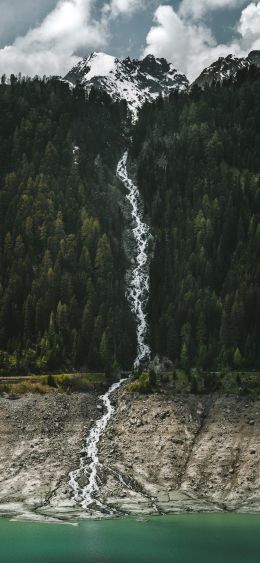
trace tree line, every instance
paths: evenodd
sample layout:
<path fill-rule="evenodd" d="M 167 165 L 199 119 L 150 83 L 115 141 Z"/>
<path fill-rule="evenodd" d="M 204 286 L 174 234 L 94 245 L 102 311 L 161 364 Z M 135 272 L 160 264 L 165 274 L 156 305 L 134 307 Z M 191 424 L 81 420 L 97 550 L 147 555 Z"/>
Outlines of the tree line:
<path fill-rule="evenodd" d="M 178 365 L 188 368 L 195 365 L 205 369 L 227 366 L 257 368 L 260 363 L 260 116 L 260 72 L 253 67 L 248 71 L 241 71 L 236 80 L 214 85 L 203 90 L 195 86 L 189 94 L 172 94 L 169 100 L 159 100 L 154 104 L 144 106 L 135 129 L 131 155 L 136 167 L 138 184 L 143 196 L 147 221 L 151 224 L 155 239 L 151 272 L 151 293 L 149 307 L 150 337 L 153 351 L 167 356 Z"/>
<path fill-rule="evenodd" d="M 123 241 L 127 225 L 123 210 L 124 195 L 115 175 L 117 161 L 132 135 L 130 155 L 144 203 L 145 215 L 154 235 L 149 308 L 150 341 L 153 352 L 169 357 L 176 365 L 188 369 L 193 365 L 207 370 L 225 366 L 258 368 L 260 360 L 260 101 L 260 73 L 253 68 L 239 73 L 236 83 L 227 80 L 222 86 L 216 84 L 201 90 L 197 87 L 189 93 L 174 93 L 167 99 L 144 105 L 137 123 L 130 132 L 126 103 L 115 103 L 104 93 L 92 91 L 88 99 L 79 84 L 71 91 L 68 84 L 57 79 L 28 79 L 12 76 L 9 83 L 3 76 L 0 88 L 0 370 L 40 371 L 82 369 L 105 370 L 108 374 L 119 366 L 130 369 L 136 353 L 135 323 L 125 296 L 126 274 L 129 264 Z"/>
<path fill-rule="evenodd" d="M 79 368 L 110 371 L 118 365 L 129 368 L 135 355 L 135 327 L 125 296 L 125 275 L 127 261 L 121 245 L 123 222 L 118 201 L 120 196 L 115 179 L 114 170 L 124 142 L 122 134 L 127 118 L 125 103 L 113 104 L 108 96 L 93 92 L 87 100 L 84 91 L 79 85 L 71 92 L 67 84 L 57 79 L 46 80 L 17 78 L 13 76 L 8 84 L 3 76 L 0 88 L 0 295 L 0 369 L 5 370 L 39 371 Z"/>

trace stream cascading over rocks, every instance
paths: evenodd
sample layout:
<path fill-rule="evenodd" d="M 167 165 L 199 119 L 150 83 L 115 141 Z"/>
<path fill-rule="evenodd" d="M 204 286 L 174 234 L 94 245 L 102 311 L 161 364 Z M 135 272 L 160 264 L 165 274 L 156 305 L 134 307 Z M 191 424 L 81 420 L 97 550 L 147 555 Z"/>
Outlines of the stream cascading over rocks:
<path fill-rule="evenodd" d="M 82 451 L 83 455 L 80 460 L 80 466 L 77 470 L 70 472 L 70 479 L 69 483 L 74 492 L 74 497 L 77 502 L 79 502 L 84 509 L 88 509 L 94 502 L 101 509 L 106 510 L 107 507 L 95 499 L 93 495 L 99 490 L 98 477 L 98 469 L 102 469 L 102 465 L 99 460 L 98 453 L 98 444 L 102 435 L 105 430 L 110 419 L 115 410 L 110 400 L 110 397 L 113 392 L 121 386 L 125 379 L 122 380 L 113 384 L 105 394 L 99 397 L 99 400 L 102 401 L 106 411 L 100 419 L 94 425 L 86 439 L 85 445 Z M 88 478 L 88 485 L 80 487 L 79 480 Z"/>
<path fill-rule="evenodd" d="M 127 294 L 131 309 L 135 316 L 137 325 L 137 356 L 135 362 L 135 367 L 137 367 L 143 362 L 148 362 L 151 358 L 151 349 L 147 343 L 148 327 L 146 311 L 145 310 L 148 302 L 150 285 L 149 264 L 149 245 L 152 237 L 148 226 L 143 220 L 142 205 L 139 192 L 138 187 L 128 175 L 127 168 L 128 152 L 126 151 L 120 160 L 117 167 L 117 175 L 125 187 L 128 193 L 126 197 L 131 206 L 131 214 L 133 227 L 132 231 L 135 244 L 133 262 L 133 266 L 130 272 Z"/>
<path fill-rule="evenodd" d="M 149 298 L 149 243 L 151 239 L 149 228 L 142 220 L 142 207 L 138 188 L 132 180 L 128 177 L 127 168 L 128 152 L 126 151 L 118 162 L 117 171 L 117 176 L 128 192 L 126 197 L 130 204 L 131 208 L 132 228 L 133 236 L 136 246 L 134 250 L 133 265 L 129 277 L 129 281 L 127 289 L 127 295 L 131 309 L 136 318 L 137 328 L 137 355 L 134 366 L 138 367 L 141 362 L 148 362 L 151 357 L 151 351 L 147 341 L 148 328 L 145 309 Z M 98 475 L 98 470 L 107 469 L 100 463 L 98 455 L 98 444 L 115 409 L 111 403 L 110 396 L 127 380 L 123 379 L 111 385 L 108 391 L 99 398 L 105 409 L 105 413 L 95 424 L 87 437 L 80 461 L 80 467 L 70 473 L 70 479 L 69 483 L 74 493 L 74 498 L 84 509 L 89 510 L 94 503 L 101 511 L 115 513 L 94 497 L 100 488 L 100 479 Z M 120 473 L 113 471 L 120 483 L 129 488 Z M 87 485 L 80 484 L 87 480 Z"/>

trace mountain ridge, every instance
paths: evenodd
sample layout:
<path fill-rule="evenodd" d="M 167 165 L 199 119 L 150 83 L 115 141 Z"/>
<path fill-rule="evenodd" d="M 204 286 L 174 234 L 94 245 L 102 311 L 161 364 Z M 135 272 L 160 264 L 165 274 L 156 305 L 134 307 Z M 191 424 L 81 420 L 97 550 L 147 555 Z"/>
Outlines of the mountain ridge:
<path fill-rule="evenodd" d="M 192 86 L 196 85 L 202 88 L 206 86 L 210 86 L 214 83 L 222 83 L 226 80 L 231 78 L 236 79 L 238 72 L 243 69 L 248 69 L 254 65 L 255 66 L 260 68 L 260 50 L 256 51 L 251 51 L 247 57 L 237 57 L 231 54 L 225 57 L 219 57 L 219 59 L 211 64 L 210 66 L 206 67 L 198 77 L 193 83 Z"/>
<path fill-rule="evenodd" d="M 159 59 L 150 54 L 142 60 L 132 59 L 128 56 L 124 61 L 103 53 L 95 53 L 95 52 L 81 60 L 64 78 L 74 87 L 79 81 L 89 93 L 92 88 L 99 89 L 106 91 L 114 101 L 126 100 L 129 109 L 136 119 L 139 110 L 146 101 L 153 101 L 161 95 L 165 96 L 174 91 L 183 91 L 187 90 L 189 86 L 189 82 L 185 75 L 180 73 L 175 69 L 173 64 L 167 62 L 164 58 Z"/>
<path fill-rule="evenodd" d="M 131 113 L 136 121 L 139 111 L 145 102 L 154 102 L 159 96 L 166 97 L 173 91 L 180 92 L 188 91 L 197 85 L 201 88 L 217 83 L 222 83 L 230 78 L 236 79 L 238 72 L 243 69 L 248 69 L 253 66 L 260 67 L 260 51 L 250 51 L 249 56 L 239 58 L 232 54 L 225 57 L 221 57 L 203 70 L 201 74 L 191 84 L 186 76 L 175 68 L 174 64 L 169 62 L 164 58 L 156 58 L 151 54 L 140 60 L 128 57 L 122 60 L 102 52 L 94 52 L 84 58 L 75 66 L 71 69 L 63 79 L 73 87 L 78 83 L 85 87 L 88 94 L 93 88 L 104 91 L 115 101 L 125 100 Z"/>

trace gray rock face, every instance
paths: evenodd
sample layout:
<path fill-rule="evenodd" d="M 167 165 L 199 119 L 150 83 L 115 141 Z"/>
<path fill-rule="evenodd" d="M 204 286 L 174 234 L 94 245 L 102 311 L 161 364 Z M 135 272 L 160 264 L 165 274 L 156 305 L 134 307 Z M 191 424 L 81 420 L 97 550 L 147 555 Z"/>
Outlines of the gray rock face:
<path fill-rule="evenodd" d="M 130 489 L 124 488 L 110 471 L 105 479 L 99 493 L 99 500 L 109 498 L 111 506 L 122 511 L 126 510 L 131 513 L 174 513 L 178 512 L 232 510 L 239 511 L 260 512 L 260 399 L 245 399 L 240 397 L 211 395 L 205 396 L 161 396 L 156 394 L 146 397 L 133 397 L 121 392 L 118 398 L 118 409 L 109 426 L 109 439 L 105 434 L 100 445 L 100 459 L 105 465 L 108 453 L 112 447 L 116 453 L 110 461 L 110 467 L 115 473 L 120 472 L 131 485 Z M 254 425 L 248 424 L 248 419 L 256 421 Z"/>
<path fill-rule="evenodd" d="M 221 57 L 215 62 L 204 70 L 200 75 L 194 82 L 192 86 L 196 85 L 202 88 L 206 86 L 211 86 L 214 82 L 218 83 L 222 83 L 226 80 L 231 78 L 235 79 L 239 70 L 243 69 L 247 69 L 254 65 L 260 68 L 260 51 L 253 51 L 245 58 L 237 58 L 231 54 L 226 57 Z"/>
<path fill-rule="evenodd" d="M 129 59 L 121 60 L 103 53 L 92 53 L 80 62 L 63 78 L 74 87 L 78 83 L 85 87 L 88 94 L 93 88 L 105 92 L 115 101 L 125 100 L 131 113 L 136 118 L 139 110 L 146 101 L 152 102 L 160 96 L 167 96 L 174 91 L 189 91 L 189 82 L 186 76 L 176 70 L 173 64 L 168 62 L 163 58 L 156 58 L 152 55 L 148 55 L 143 60 Z M 203 71 L 191 86 L 197 85 L 202 88 L 209 86 L 216 82 L 221 84 L 228 79 L 235 79 L 239 70 L 249 68 L 253 65 L 260 68 L 260 51 L 256 50 L 250 52 L 247 58 L 239 58 L 231 54 L 226 57 L 221 57 Z"/>
<path fill-rule="evenodd" d="M 199 395 L 176 396 L 157 394 L 149 396 L 132 395 L 121 389 L 114 397 L 116 410 L 99 444 L 99 459 L 102 464 L 99 476 L 101 485 L 96 498 L 113 510 L 115 515 L 126 514 L 148 514 L 230 510 L 245 512 L 260 512 L 260 400 L 256 398 L 246 398 L 235 396 Z M 68 485 L 70 471 L 78 467 L 83 443 L 95 420 L 101 417 L 97 408 L 98 398 L 95 394 L 75 394 L 70 396 L 54 393 L 47 396 L 27 395 L 14 402 L 4 398 L 0 399 L 0 514 L 15 515 L 23 519 L 53 519 L 94 518 L 103 516 L 94 506 L 90 511 L 84 511 L 74 500 L 72 491 Z"/>
<path fill-rule="evenodd" d="M 162 58 L 158 59 L 151 55 L 149 55 L 142 60 L 130 59 L 121 60 L 103 53 L 93 53 L 85 58 L 66 75 L 65 80 L 71 83 L 74 86 L 77 82 L 84 86 L 89 93 L 92 88 L 106 92 L 115 101 L 126 100 L 130 111 L 136 116 L 138 111 L 146 101 L 153 101 L 161 95 L 164 96 L 173 91 L 187 90 L 189 83 L 187 78 L 176 70 L 173 65 Z"/>
<path fill-rule="evenodd" d="M 97 410 L 97 397 L 96 393 L 67 395 L 56 393 L 51 393 L 45 396 L 37 395 L 26 395 L 15 401 L 11 401 L 6 398 L 0 398 L 0 430 L 1 434 L 0 453 L 0 514 L 20 515 L 22 519 L 43 519 L 47 506 L 56 518 L 65 509 L 67 519 L 73 516 L 75 504 L 72 499 L 71 491 L 68 485 L 68 475 L 70 471 L 76 468 L 79 462 L 80 452 L 85 435 L 93 420 L 100 416 Z"/>
<path fill-rule="evenodd" d="M 254 50 L 256 51 L 251 51 L 248 56 L 248 61 L 249 59 L 250 63 L 255 65 L 256 66 L 260 67 L 260 51 L 258 50 Z"/>

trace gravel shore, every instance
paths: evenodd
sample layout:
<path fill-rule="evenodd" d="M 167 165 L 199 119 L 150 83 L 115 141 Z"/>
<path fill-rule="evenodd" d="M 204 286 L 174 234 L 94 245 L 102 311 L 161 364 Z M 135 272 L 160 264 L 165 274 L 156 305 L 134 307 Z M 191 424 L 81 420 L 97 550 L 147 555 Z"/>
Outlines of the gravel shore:
<path fill-rule="evenodd" d="M 100 442 L 100 460 L 103 465 L 99 475 L 102 483 L 97 498 L 116 514 L 148 514 L 227 510 L 245 512 L 260 512 L 260 472 L 259 461 L 260 439 L 260 398 L 208 395 L 166 396 L 159 394 L 144 396 L 129 395 L 124 388 L 119 390 L 113 398 L 116 408 L 116 412 Z M 57 393 L 45 395 L 27 395 L 15 400 L 0 398 L 0 515 L 24 519 L 72 520 L 81 518 L 102 517 L 100 510 L 94 506 L 91 513 L 84 512 L 74 500 L 68 482 L 69 471 L 77 468 L 84 439 L 101 412 L 96 393 L 66 395 Z"/>

